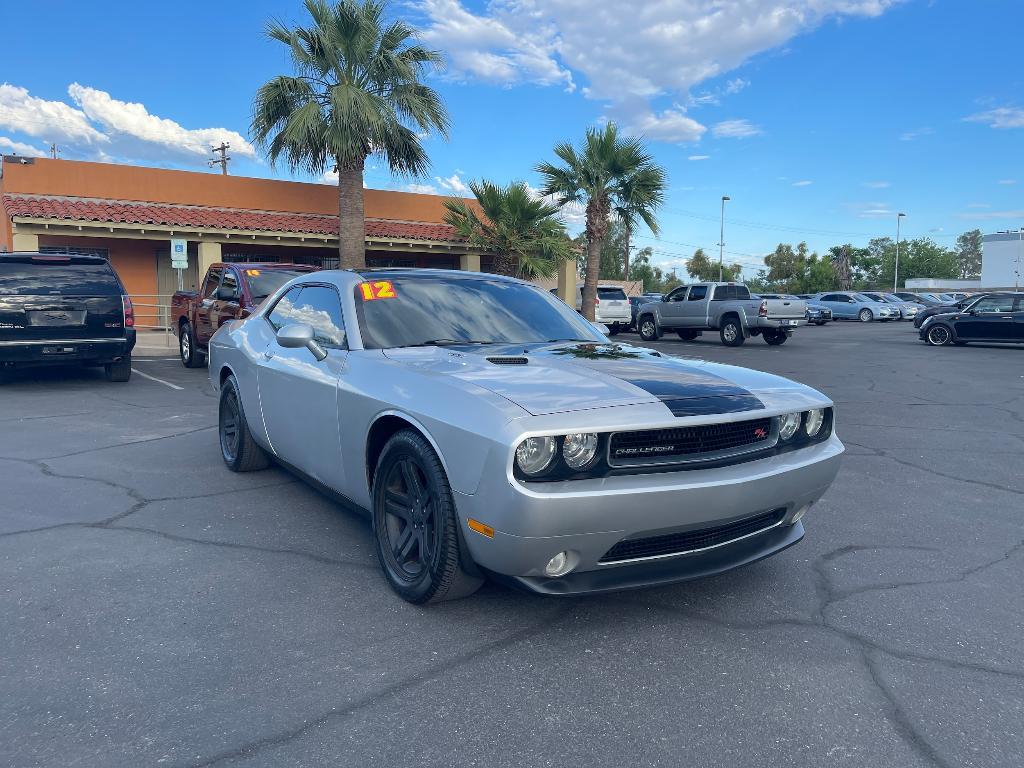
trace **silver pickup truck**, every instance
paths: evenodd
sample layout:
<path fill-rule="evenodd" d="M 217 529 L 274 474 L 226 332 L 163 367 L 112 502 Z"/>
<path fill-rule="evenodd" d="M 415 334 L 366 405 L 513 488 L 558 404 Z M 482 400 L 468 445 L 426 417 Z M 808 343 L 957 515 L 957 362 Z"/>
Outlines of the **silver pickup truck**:
<path fill-rule="evenodd" d="M 698 283 L 676 288 L 661 300 L 641 305 L 638 311 L 637 328 L 644 341 L 656 341 L 665 331 L 675 331 L 682 340 L 693 340 L 707 330 L 719 330 L 722 343 L 728 346 L 740 346 L 748 337 L 761 335 L 769 345 L 782 345 L 795 327 L 806 324 L 805 316 L 806 304 L 803 300 L 753 298 L 745 285 L 733 283 Z"/>

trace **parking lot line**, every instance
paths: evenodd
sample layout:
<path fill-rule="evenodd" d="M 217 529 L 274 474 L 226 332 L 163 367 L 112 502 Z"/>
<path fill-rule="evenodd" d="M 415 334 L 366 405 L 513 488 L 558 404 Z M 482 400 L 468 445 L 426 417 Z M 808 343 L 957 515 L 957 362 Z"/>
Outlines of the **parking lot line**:
<path fill-rule="evenodd" d="M 132 368 L 132 372 L 142 377 L 169 387 L 175 390 L 183 391 L 184 388 L 175 384 L 140 371 L 135 368 Z"/>

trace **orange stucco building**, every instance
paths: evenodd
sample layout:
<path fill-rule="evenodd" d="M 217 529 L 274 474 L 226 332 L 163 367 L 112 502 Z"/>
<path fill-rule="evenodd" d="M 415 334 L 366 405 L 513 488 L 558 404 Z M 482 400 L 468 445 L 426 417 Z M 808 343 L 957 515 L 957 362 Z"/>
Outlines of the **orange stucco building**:
<path fill-rule="evenodd" d="M 188 268 L 182 272 L 184 288 L 195 288 L 209 264 L 219 261 L 281 261 L 307 263 L 329 268 L 337 266 L 338 189 L 330 185 L 76 161 L 6 156 L 0 160 L 0 251 L 88 252 L 108 258 L 139 305 L 152 307 L 140 312 L 140 325 L 159 324 L 157 307 L 178 287 L 178 273 L 170 267 L 170 239 L 187 239 Z M 444 220 L 443 196 L 366 189 L 365 196 L 367 264 L 371 266 L 404 266 L 488 270 L 490 258 L 460 241 Z"/>

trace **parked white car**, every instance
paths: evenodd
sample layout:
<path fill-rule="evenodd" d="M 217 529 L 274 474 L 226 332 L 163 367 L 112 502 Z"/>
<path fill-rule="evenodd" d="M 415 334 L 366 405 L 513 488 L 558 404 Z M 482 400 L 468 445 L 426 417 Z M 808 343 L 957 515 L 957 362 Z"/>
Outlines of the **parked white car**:
<path fill-rule="evenodd" d="M 614 335 L 623 330 L 627 330 L 632 324 L 632 311 L 629 300 L 625 293 L 624 289 L 616 285 L 599 285 L 597 289 L 597 300 L 595 308 L 595 322 L 606 325 L 609 330 L 609 335 Z M 579 283 L 576 288 L 575 308 L 578 312 L 582 312 L 582 294 L 583 284 Z M 557 288 L 551 288 L 550 293 L 557 295 Z"/>

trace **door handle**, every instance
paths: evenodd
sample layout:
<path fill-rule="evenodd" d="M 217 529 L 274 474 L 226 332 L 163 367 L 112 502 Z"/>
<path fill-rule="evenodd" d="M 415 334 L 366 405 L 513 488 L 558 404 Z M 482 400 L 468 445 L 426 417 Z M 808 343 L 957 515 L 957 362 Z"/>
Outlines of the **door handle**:
<path fill-rule="evenodd" d="M 264 359 L 266 360 L 270 360 L 274 358 L 274 352 L 269 350 L 267 350 L 262 353 Z"/>

